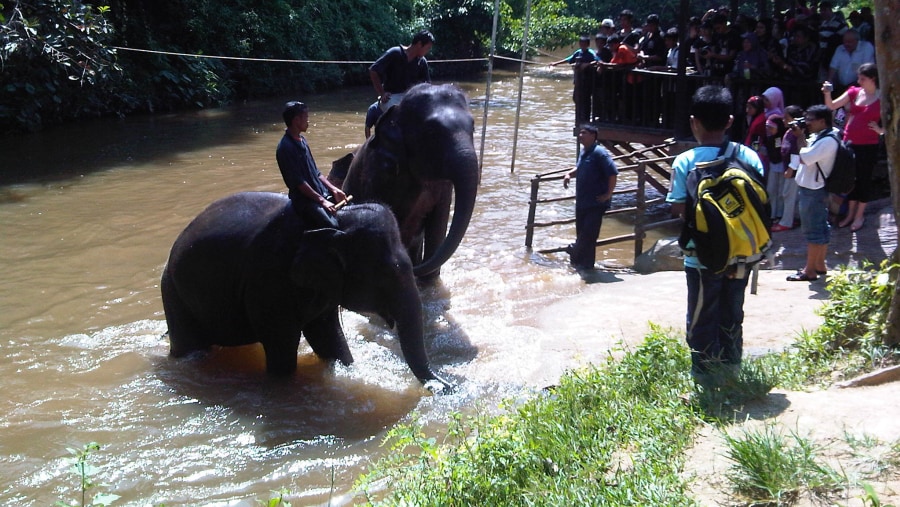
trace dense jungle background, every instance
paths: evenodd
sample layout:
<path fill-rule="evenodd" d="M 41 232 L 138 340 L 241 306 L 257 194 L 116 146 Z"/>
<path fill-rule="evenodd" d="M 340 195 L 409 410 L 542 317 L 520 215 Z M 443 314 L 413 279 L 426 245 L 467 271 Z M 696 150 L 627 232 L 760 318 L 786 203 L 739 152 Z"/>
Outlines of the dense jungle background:
<path fill-rule="evenodd" d="M 241 99 L 312 91 L 330 87 L 368 82 L 366 63 L 335 62 L 372 62 L 389 46 L 408 43 L 412 33 L 425 27 L 433 31 L 437 40 L 429 60 L 478 59 L 490 54 L 494 0 L 231 0 L 222 2 L 207 0 L 29 0 L 0 2 L 0 134 L 41 130 L 46 126 L 81 118 L 210 107 Z M 529 31 L 529 48 L 555 48 L 568 45 L 581 33 L 593 33 L 602 18 L 614 18 L 624 7 L 632 10 L 640 21 L 649 13 L 659 13 L 665 27 L 676 25 L 679 0 L 617 2 L 584 0 L 534 0 Z M 526 0 L 501 0 L 496 53 L 519 57 L 526 9 Z M 435 79 L 475 73 L 487 67 L 484 59 L 431 66 Z M 793 1 L 739 3 L 733 0 L 731 4 L 747 12 L 789 8 Z M 722 0 L 689 2 L 693 14 L 700 14 Z"/>

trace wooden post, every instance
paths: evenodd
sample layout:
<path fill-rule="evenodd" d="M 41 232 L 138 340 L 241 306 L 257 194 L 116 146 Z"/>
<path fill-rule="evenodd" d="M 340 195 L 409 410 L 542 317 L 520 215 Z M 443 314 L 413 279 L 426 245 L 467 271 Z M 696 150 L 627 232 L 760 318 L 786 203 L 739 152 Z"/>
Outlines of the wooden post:
<path fill-rule="evenodd" d="M 646 163 L 642 161 L 638 165 L 636 170 L 637 176 L 636 214 L 635 219 L 634 233 L 635 237 L 634 256 L 635 262 L 643 251 L 643 239 L 645 235 L 644 226 L 646 222 L 646 203 L 645 192 L 646 170 Z"/>
<path fill-rule="evenodd" d="M 529 204 L 529 209 L 526 227 L 526 234 L 525 245 L 528 250 L 531 250 L 533 241 L 535 216 L 538 197 L 538 193 L 540 181 L 540 177 L 534 177 L 531 181 L 531 192 Z"/>

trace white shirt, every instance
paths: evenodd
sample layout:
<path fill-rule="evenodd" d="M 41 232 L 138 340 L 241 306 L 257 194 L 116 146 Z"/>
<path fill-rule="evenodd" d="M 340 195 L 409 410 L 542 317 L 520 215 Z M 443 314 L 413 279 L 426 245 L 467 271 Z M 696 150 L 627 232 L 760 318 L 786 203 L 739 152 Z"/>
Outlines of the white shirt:
<path fill-rule="evenodd" d="M 864 40 L 860 40 L 855 51 L 848 53 L 846 48 L 843 44 L 837 48 L 831 60 L 829 67 L 836 72 L 835 77 L 838 84 L 846 86 L 852 83 L 856 82 L 858 67 L 864 63 L 875 63 L 875 50 L 872 44 Z"/>
<path fill-rule="evenodd" d="M 795 178 L 797 184 L 801 187 L 814 190 L 824 187 L 826 178 L 830 175 L 833 168 L 838 146 L 836 139 L 821 139 L 829 134 L 829 129 L 825 129 L 818 134 L 811 135 L 807 140 L 807 146 L 799 149 L 799 154 L 801 163 Z M 837 130 L 831 129 L 837 135 Z M 821 169 L 822 175 L 818 174 Z"/>

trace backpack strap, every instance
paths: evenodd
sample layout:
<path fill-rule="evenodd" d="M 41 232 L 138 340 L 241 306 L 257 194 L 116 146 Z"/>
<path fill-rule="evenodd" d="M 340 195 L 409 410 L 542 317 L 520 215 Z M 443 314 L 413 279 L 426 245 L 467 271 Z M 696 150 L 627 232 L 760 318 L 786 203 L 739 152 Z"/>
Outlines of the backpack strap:
<path fill-rule="evenodd" d="M 819 137 L 813 141 L 813 145 L 817 143 L 820 140 L 826 138 L 832 138 L 837 144 L 837 149 L 840 149 L 840 141 L 837 137 L 837 135 L 833 129 L 823 136 Z M 816 182 L 820 181 L 819 180 L 819 175 L 822 175 L 823 180 L 827 179 L 822 170 L 820 165 L 817 160 L 816 164 L 817 168 Z"/>

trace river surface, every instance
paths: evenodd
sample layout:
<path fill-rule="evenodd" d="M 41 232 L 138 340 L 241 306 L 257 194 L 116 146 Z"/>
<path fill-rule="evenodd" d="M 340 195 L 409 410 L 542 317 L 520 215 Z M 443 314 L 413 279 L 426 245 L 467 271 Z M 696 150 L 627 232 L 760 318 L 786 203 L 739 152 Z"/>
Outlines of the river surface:
<path fill-rule="evenodd" d="M 428 350 L 436 371 L 460 384 L 452 395 L 430 396 L 407 369 L 392 333 L 378 320 L 342 311 L 343 324 L 356 362 L 351 367 L 325 366 L 301 343 L 298 376 L 285 381 L 269 380 L 264 373 L 261 349 L 255 347 L 215 351 L 205 358 L 170 360 L 158 282 L 172 242 L 189 221 L 211 202 L 230 193 L 247 190 L 285 191 L 273 154 L 284 128 L 279 116 L 285 99 L 299 99 L 311 105 L 309 141 L 321 170 L 362 142 L 364 114 L 373 97 L 370 88 L 350 88 L 327 93 L 255 102 L 197 112 L 90 121 L 0 142 L 3 155 L 0 191 L 0 447 L 0 505 L 50 505 L 57 501 L 80 502 L 79 479 L 71 471 L 66 449 L 97 441 L 103 447 L 92 455 L 99 490 L 122 495 L 116 505 L 252 505 L 285 487 L 294 505 L 344 505 L 362 501 L 352 493 L 353 481 L 386 451 L 380 446 L 387 430 L 418 413 L 428 432 L 437 433 L 451 411 L 495 410 L 502 399 L 530 393 L 543 378 L 536 312 L 548 304 L 577 295 L 585 283 L 568 265 L 566 255 L 536 255 L 523 247 L 531 176 L 573 165 L 576 150 L 570 75 L 537 67 L 526 74 L 515 173 L 511 169 L 518 80 L 513 74 L 495 73 L 483 161 L 483 175 L 474 217 L 459 250 L 443 269 L 440 283 L 423 289 Z M 458 82 L 467 91 L 476 123 L 476 148 L 480 148 L 485 82 Z M 535 248 L 558 247 L 574 240 L 574 224 L 536 233 Z M 597 251 L 601 263 L 617 267 L 631 265 L 633 244 L 623 243 Z M 625 218 L 607 217 L 601 237 L 624 234 L 632 228 Z M 573 201 L 548 206 L 541 220 L 572 218 Z M 574 194 L 555 182 L 555 195 Z M 633 184 L 633 175 L 624 175 L 622 186 Z"/>

